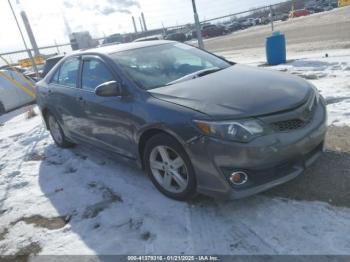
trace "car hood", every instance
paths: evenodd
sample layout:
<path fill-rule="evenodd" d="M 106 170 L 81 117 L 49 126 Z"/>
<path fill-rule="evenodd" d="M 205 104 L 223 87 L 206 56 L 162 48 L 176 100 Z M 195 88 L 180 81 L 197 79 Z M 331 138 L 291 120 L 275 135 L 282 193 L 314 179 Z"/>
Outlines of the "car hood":
<path fill-rule="evenodd" d="M 288 110 L 295 108 L 306 102 L 312 90 L 309 83 L 298 77 L 284 73 L 275 71 L 236 64 L 228 68 L 199 78 L 162 87 L 150 90 L 151 95 L 159 99 L 186 107 L 190 108 L 216 118 L 250 117 L 255 116 L 266 115 Z"/>

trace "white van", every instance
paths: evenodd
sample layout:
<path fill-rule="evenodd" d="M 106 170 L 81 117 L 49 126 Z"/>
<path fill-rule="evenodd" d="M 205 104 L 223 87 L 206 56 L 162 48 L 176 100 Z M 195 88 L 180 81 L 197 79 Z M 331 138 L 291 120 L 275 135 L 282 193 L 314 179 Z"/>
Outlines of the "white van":
<path fill-rule="evenodd" d="M 30 96 L 21 89 L 6 79 L 0 74 L 0 115 L 11 110 L 33 102 L 36 99 Z M 0 71 L 3 73 L 25 87 L 34 92 L 33 88 L 16 73 L 10 70 L 4 69 Z M 34 82 L 32 80 L 28 79 L 28 81 L 32 82 L 34 86 Z"/>

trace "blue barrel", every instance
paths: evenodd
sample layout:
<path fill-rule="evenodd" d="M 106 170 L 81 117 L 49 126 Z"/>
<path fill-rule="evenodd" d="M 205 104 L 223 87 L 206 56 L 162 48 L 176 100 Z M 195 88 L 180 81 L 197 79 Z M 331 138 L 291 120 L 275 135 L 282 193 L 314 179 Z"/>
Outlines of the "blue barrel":
<path fill-rule="evenodd" d="M 273 35 L 266 38 L 266 51 L 267 63 L 270 65 L 276 65 L 284 63 L 286 63 L 286 43 L 284 34 L 282 34 L 278 32 L 274 32 Z"/>

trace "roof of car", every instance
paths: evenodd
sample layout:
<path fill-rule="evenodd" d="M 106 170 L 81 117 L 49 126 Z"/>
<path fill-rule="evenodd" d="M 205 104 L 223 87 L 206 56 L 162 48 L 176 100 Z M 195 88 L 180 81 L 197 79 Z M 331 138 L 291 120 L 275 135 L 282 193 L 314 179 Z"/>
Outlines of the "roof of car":
<path fill-rule="evenodd" d="M 153 46 L 170 43 L 174 43 L 174 41 L 160 40 L 155 40 L 153 41 L 144 41 L 138 42 L 124 43 L 122 44 L 105 46 L 97 48 L 89 49 L 81 51 L 82 54 L 87 53 L 95 53 L 108 54 L 112 54 L 118 52 L 124 51 L 141 48 L 146 47 Z"/>
<path fill-rule="evenodd" d="M 59 54 L 46 58 L 46 62 L 48 60 L 54 60 L 63 58 L 65 55 L 66 54 Z"/>

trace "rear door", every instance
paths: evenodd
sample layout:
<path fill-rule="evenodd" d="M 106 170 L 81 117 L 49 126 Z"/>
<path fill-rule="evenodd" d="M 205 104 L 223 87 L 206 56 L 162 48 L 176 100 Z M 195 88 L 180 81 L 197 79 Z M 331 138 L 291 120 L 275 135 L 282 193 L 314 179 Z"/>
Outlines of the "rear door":
<path fill-rule="evenodd" d="M 56 71 L 53 75 L 49 82 L 48 86 L 48 90 L 46 90 L 46 97 L 49 108 L 53 112 L 63 128 L 66 134 L 73 137 L 77 135 L 81 132 L 80 128 L 82 119 L 81 113 L 79 110 L 77 98 L 77 87 L 79 78 L 79 74 L 81 59 L 78 55 L 67 59 L 66 59 Z"/>
<path fill-rule="evenodd" d="M 97 56 L 84 56 L 82 61 L 81 78 L 81 87 L 79 95 L 80 103 L 79 102 L 80 109 L 83 113 L 84 117 L 87 121 L 83 122 L 85 133 L 90 141 L 96 145 L 115 152 L 130 157 L 134 157 L 130 152 L 130 145 L 133 127 L 131 117 L 131 98 L 127 96 L 119 97 L 100 97 L 95 94 L 96 87 L 103 83 L 111 81 L 121 82 L 119 77 L 115 74 L 110 66 Z"/>

